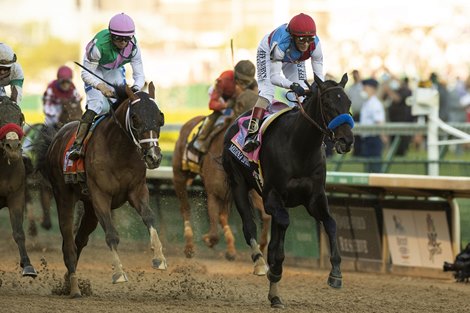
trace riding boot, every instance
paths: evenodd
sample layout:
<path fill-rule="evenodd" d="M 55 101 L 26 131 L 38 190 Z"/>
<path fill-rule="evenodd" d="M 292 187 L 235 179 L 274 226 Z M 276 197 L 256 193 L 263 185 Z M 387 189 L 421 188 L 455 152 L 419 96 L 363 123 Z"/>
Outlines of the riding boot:
<path fill-rule="evenodd" d="M 214 125 L 221 114 L 220 112 L 216 111 L 215 111 L 206 118 L 202 126 L 202 128 L 193 144 L 193 147 L 197 150 L 202 153 L 206 153 L 208 149 L 210 142 L 208 139 L 209 135 L 210 135 Z"/>
<path fill-rule="evenodd" d="M 259 125 L 259 123 L 262 118 L 263 117 L 266 110 L 265 108 L 255 106 L 253 109 L 251 118 L 249 123 L 247 137 L 246 135 L 245 142 L 243 147 L 243 151 L 247 152 L 251 152 L 255 150 L 259 145 L 260 143 L 258 139 Z"/>
<path fill-rule="evenodd" d="M 84 156 L 82 149 L 83 142 L 90 128 L 94 118 L 96 114 L 94 111 L 87 109 L 83 115 L 77 130 L 76 134 L 76 138 L 72 146 L 69 151 L 69 160 L 76 160 Z"/>

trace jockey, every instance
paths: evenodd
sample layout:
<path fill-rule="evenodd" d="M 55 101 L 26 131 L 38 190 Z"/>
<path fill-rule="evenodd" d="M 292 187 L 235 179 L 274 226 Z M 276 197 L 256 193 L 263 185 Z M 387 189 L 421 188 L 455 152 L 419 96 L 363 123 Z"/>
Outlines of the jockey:
<path fill-rule="evenodd" d="M 72 81 L 73 75 L 72 69 L 64 65 L 58 69 L 57 75 L 57 79 L 50 82 L 43 96 L 43 110 L 45 114 L 45 125 L 55 127 L 57 124 L 60 116 L 62 112 L 63 104 L 68 101 L 76 103 L 81 103 L 82 98 Z"/>
<path fill-rule="evenodd" d="M 204 120 L 202 128 L 192 146 L 201 153 L 206 153 L 212 140 L 214 134 L 218 134 L 218 129 L 214 129 L 214 126 L 218 118 L 228 109 L 232 109 L 235 103 L 235 100 L 244 90 L 257 88 L 257 84 L 254 78 L 255 72 L 256 70 L 254 64 L 248 60 L 243 60 L 238 62 L 233 70 L 224 71 L 217 79 L 214 86 L 209 89 L 210 100 L 209 101 L 209 108 L 214 111 Z"/>
<path fill-rule="evenodd" d="M 145 80 L 141 55 L 141 50 L 137 43 L 135 35 L 135 25 L 131 17 L 123 13 L 121 13 L 112 17 L 109 23 L 108 29 L 105 29 L 96 34 L 92 41 L 87 44 L 83 62 L 86 69 L 114 85 L 121 85 L 126 84 L 124 64 L 130 63 L 134 82 L 131 88 L 133 92 L 137 92 L 144 86 Z M 85 84 L 86 98 L 86 110 L 83 115 L 77 130 L 76 140 L 70 150 L 69 159 L 75 160 L 83 156 L 81 149 L 83 141 L 89 130 L 95 115 L 109 112 L 109 101 L 105 98 L 114 97 L 114 91 L 112 87 L 97 78 L 86 70 L 82 70 L 81 76 Z"/>
<path fill-rule="evenodd" d="M 4 86 L 10 86 L 11 92 L 10 99 L 18 104 L 21 102 L 22 96 L 22 88 L 24 80 L 24 76 L 23 71 L 21 65 L 17 62 L 17 58 L 11 47 L 3 43 L 0 43 L 0 96 L 7 96 Z"/>
<path fill-rule="evenodd" d="M 259 145 L 258 136 L 259 122 L 262 118 L 267 107 L 272 101 L 274 97 L 275 86 L 293 90 L 299 96 L 304 96 L 306 86 L 303 80 L 307 79 L 305 64 L 306 59 L 311 59 L 311 63 L 314 74 L 323 80 L 323 56 L 320 41 L 316 34 L 316 26 L 314 20 L 308 15 L 301 13 L 292 18 L 288 24 L 283 24 L 262 39 L 258 47 L 257 54 L 257 75 L 259 87 L 259 97 L 253 109 L 251 118 L 243 150 L 249 152 L 255 150 Z M 284 76 L 281 76 L 281 71 Z"/>

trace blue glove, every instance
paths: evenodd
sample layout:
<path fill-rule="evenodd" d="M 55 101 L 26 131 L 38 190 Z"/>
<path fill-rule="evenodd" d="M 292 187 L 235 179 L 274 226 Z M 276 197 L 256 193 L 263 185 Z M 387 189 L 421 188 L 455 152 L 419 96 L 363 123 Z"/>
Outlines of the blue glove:
<path fill-rule="evenodd" d="M 297 83 L 293 83 L 289 88 L 293 91 L 299 96 L 304 96 L 305 94 L 305 90 L 301 85 Z"/>

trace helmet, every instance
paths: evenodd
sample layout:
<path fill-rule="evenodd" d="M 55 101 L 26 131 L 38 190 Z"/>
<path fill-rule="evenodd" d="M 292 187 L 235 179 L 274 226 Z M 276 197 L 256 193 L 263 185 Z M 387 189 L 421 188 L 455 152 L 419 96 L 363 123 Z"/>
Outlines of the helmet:
<path fill-rule="evenodd" d="M 57 79 L 62 80 L 71 80 L 73 75 L 72 69 L 67 66 L 63 65 L 58 70 L 57 75 Z"/>
<path fill-rule="evenodd" d="M 231 70 L 226 70 L 228 71 L 225 71 L 217 78 L 216 87 L 219 92 L 223 97 L 227 97 L 228 98 L 232 97 L 235 91 L 234 74 L 235 73 Z"/>
<path fill-rule="evenodd" d="M 246 85 L 250 85 L 255 79 L 254 78 L 256 69 L 254 64 L 251 61 L 247 60 L 241 60 L 235 65 L 234 72 L 235 80 L 241 83 L 246 86 Z"/>
<path fill-rule="evenodd" d="M 11 67 L 16 61 L 17 60 L 16 55 L 11 48 L 7 45 L 3 43 L 0 43 L 0 66 L 3 67 Z"/>
<path fill-rule="evenodd" d="M 293 36 L 315 36 L 316 34 L 316 26 L 314 21 L 310 16 L 303 13 L 300 13 L 292 18 L 289 23 L 288 26 L 289 33 Z"/>
<path fill-rule="evenodd" d="M 111 34 L 117 35 L 120 36 L 133 36 L 135 32 L 135 25 L 131 17 L 123 13 L 121 13 L 112 17 L 109 23 L 109 27 L 108 28 Z"/>

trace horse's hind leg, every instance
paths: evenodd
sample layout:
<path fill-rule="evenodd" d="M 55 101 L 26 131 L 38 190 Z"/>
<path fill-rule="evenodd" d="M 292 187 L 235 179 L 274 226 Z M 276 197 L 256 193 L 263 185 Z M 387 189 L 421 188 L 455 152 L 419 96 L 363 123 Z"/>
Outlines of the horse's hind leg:
<path fill-rule="evenodd" d="M 244 237 L 246 242 L 251 248 L 251 256 L 254 263 L 254 269 L 253 274 L 261 276 L 266 274 L 267 268 L 265 260 L 257 242 L 257 227 L 254 218 L 253 210 L 248 197 L 248 189 L 245 183 L 244 183 L 242 175 L 235 169 L 233 172 L 233 178 L 236 182 L 232 184 L 232 190 L 233 198 L 235 202 L 237 210 L 239 213 L 242 220 Z"/>
<path fill-rule="evenodd" d="M 229 217 L 231 202 L 224 202 L 223 200 L 219 200 L 218 202 L 221 209 L 219 215 L 219 221 L 224 233 L 225 241 L 226 241 L 227 249 L 225 256 L 227 260 L 231 261 L 235 260 L 236 255 L 235 240 L 231 229 L 228 221 Z"/>
<path fill-rule="evenodd" d="M 36 277 L 37 273 L 31 263 L 26 250 L 25 243 L 25 234 L 23 228 L 23 220 L 25 205 L 23 194 L 24 193 L 16 192 L 8 196 L 7 200 L 7 204 L 9 208 L 9 212 L 11 225 L 13 233 L 13 237 L 18 247 L 20 255 L 20 265 L 23 269 L 22 274 L 24 276 Z"/>
<path fill-rule="evenodd" d="M 83 249 L 87 244 L 89 239 L 89 235 L 96 229 L 98 222 L 97 218 L 93 210 L 93 208 L 90 202 L 86 201 L 83 209 L 82 216 L 80 216 L 80 222 L 78 227 L 76 231 L 75 242 L 77 249 L 77 262 Z M 76 226 L 74 224 L 74 229 Z"/>
<path fill-rule="evenodd" d="M 183 218 L 184 226 L 184 232 L 185 244 L 184 253 L 187 258 L 192 258 L 195 253 L 195 248 L 193 240 L 193 232 L 191 222 L 190 223 L 191 211 L 186 187 L 187 177 L 183 172 L 174 170 L 173 179 L 174 187 L 176 195 L 179 200 L 180 204 L 180 212 Z"/>
<path fill-rule="evenodd" d="M 163 248 L 156 229 L 155 216 L 149 205 L 149 194 L 147 186 L 144 182 L 140 187 L 129 195 L 129 203 L 135 208 L 142 218 L 143 221 L 149 231 L 151 247 L 154 253 L 152 261 L 152 267 L 156 269 L 163 270 L 167 270 L 167 262 L 163 254 Z"/>
<path fill-rule="evenodd" d="M 219 241 L 218 229 L 219 215 L 220 203 L 217 198 L 212 192 L 207 192 L 207 205 L 208 213 L 210 228 L 208 233 L 203 236 L 203 241 L 208 247 L 213 248 Z"/>
<path fill-rule="evenodd" d="M 50 212 L 51 203 L 52 195 L 52 189 L 44 184 L 41 184 L 39 190 L 40 194 L 40 198 L 43 214 L 41 225 L 44 229 L 49 230 L 52 226 Z"/>
<path fill-rule="evenodd" d="M 253 207 L 258 210 L 261 218 L 262 228 L 260 237 L 259 242 L 259 247 L 261 252 L 265 253 L 269 240 L 269 231 L 271 223 L 271 216 L 265 213 L 263 201 L 261 197 L 255 190 L 251 190 L 250 195 Z"/>

